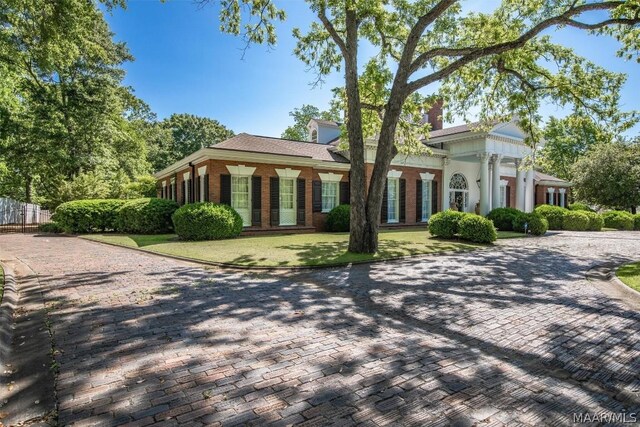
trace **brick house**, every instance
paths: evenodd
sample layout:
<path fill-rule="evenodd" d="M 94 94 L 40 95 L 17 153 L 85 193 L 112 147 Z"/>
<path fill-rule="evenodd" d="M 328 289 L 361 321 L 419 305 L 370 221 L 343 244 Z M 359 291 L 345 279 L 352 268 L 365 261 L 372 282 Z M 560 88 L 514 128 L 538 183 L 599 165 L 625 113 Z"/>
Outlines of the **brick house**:
<path fill-rule="evenodd" d="M 349 153 L 339 148 L 340 127 L 337 123 L 321 120 L 310 120 L 308 141 L 295 141 L 241 133 L 219 144 L 201 149 L 157 173 L 159 197 L 176 200 L 180 204 L 202 201 L 224 203 L 233 207 L 242 217 L 246 232 L 276 231 L 303 232 L 323 229 L 327 214 L 335 205 L 349 203 Z M 431 150 L 431 155 L 397 156 L 390 166 L 380 221 L 384 227 L 424 225 L 433 213 L 449 208 L 485 214 L 495 207 L 510 206 L 529 212 L 537 205 L 546 203 L 565 206 L 570 192 L 570 183 L 533 170 L 524 171 L 517 166 L 531 151 L 524 142 L 524 134 L 515 121 L 498 124 L 486 131 L 473 124 L 442 128 L 442 108 L 437 106 L 425 115 L 432 127 L 430 139 L 424 142 Z M 374 139 L 366 142 L 366 175 L 371 176 L 376 148 Z"/>

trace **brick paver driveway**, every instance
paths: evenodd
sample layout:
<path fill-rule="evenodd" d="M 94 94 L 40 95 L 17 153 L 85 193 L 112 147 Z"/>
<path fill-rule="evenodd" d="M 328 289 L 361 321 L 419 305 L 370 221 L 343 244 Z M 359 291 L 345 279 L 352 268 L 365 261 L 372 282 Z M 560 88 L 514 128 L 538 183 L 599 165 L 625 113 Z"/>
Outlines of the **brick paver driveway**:
<path fill-rule="evenodd" d="M 628 418 L 640 409 L 640 314 L 608 298 L 584 278 L 585 272 L 598 262 L 640 257 L 640 233 L 566 233 L 549 237 L 502 241 L 493 249 L 382 264 L 287 274 L 209 270 L 169 259 L 66 237 L 0 236 L 0 245 L 39 273 L 51 311 L 60 372 L 57 385 L 60 424 L 153 424 L 284 424 L 445 425 L 513 425 L 572 424 L 574 413 L 625 413 Z"/>

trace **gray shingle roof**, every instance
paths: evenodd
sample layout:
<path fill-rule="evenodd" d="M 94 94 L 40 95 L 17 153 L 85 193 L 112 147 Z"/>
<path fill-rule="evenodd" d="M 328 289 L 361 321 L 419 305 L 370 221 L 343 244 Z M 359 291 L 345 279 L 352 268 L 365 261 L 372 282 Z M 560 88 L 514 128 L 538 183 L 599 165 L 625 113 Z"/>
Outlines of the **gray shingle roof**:
<path fill-rule="evenodd" d="M 474 123 L 465 124 L 442 129 L 429 132 L 430 139 L 439 137 L 446 136 L 463 133 L 474 131 L 479 125 L 480 127 L 480 122 L 472 122 Z"/>
<path fill-rule="evenodd" d="M 310 158 L 316 160 L 343 163 L 350 163 L 347 159 L 334 151 L 334 146 L 315 143 L 282 139 L 263 136 L 252 135 L 245 133 L 241 133 L 218 144 L 212 146 L 209 148 L 248 152 L 281 155 Z"/>

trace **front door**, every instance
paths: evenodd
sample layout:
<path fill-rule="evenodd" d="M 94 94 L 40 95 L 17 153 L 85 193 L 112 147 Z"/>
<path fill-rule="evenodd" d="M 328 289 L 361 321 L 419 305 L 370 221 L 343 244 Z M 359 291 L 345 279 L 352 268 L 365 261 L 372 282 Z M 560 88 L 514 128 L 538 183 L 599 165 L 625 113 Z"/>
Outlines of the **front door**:
<path fill-rule="evenodd" d="M 286 226 L 287 225 L 296 225 L 296 215 L 295 202 L 296 198 L 295 189 L 295 180 L 292 178 L 280 178 L 279 188 L 280 194 L 280 225 Z"/>

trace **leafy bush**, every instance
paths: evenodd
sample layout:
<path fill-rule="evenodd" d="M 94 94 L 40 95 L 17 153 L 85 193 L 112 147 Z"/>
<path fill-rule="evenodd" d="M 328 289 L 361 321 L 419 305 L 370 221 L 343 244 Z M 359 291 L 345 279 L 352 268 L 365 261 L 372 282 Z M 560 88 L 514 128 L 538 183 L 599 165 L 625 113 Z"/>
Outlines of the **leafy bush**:
<path fill-rule="evenodd" d="M 535 211 L 547 220 L 549 229 L 554 230 L 561 230 L 563 226 L 563 219 L 566 212 L 570 212 L 566 209 L 558 206 L 548 205 L 541 205 L 537 207 L 536 206 Z"/>
<path fill-rule="evenodd" d="M 63 233 L 64 229 L 58 223 L 54 222 L 49 222 L 51 223 L 46 223 L 38 225 L 38 230 L 43 233 Z"/>
<path fill-rule="evenodd" d="M 142 234 L 154 234 L 167 233 L 173 231 L 173 224 L 171 218 L 172 214 L 178 209 L 178 204 L 171 200 L 152 198 L 143 198 L 128 201 L 122 205 L 119 211 L 117 226 L 119 231 Z"/>
<path fill-rule="evenodd" d="M 602 216 L 604 220 L 604 226 L 608 228 L 612 228 L 620 230 L 634 230 L 634 217 L 629 213 L 625 211 L 609 211 L 603 213 Z"/>
<path fill-rule="evenodd" d="M 604 225 L 604 221 L 603 216 L 595 212 L 585 211 L 581 213 L 586 214 L 589 218 L 589 224 L 587 229 L 590 231 L 601 231 Z"/>
<path fill-rule="evenodd" d="M 242 231 L 242 219 L 238 213 L 232 208 L 226 205 L 204 202 L 185 205 L 176 210 L 172 217 L 175 231 L 183 240 L 214 240 L 232 238 L 238 236 Z"/>
<path fill-rule="evenodd" d="M 569 211 L 564 214 L 563 221 L 563 229 L 571 231 L 586 231 L 589 227 L 590 220 L 588 216 L 584 213 L 579 211 Z"/>
<path fill-rule="evenodd" d="M 327 231 L 340 232 L 345 232 L 350 230 L 350 205 L 346 204 L 335 206 L 329 213 L 328 213 L 325 226 Z"/>
<path fill-rule="evenodd" d="M 92 200 L 77 200 L 63 203 L 56 208 L 52 218 L 65 232 L 76 233 L 85 233 L 111 230 L 115 230 L 119 209 L 127 201 L 116 199 L 94 199 Z"/>
<path fill-rule="evenodd" d="M 497 240 L 497 232 L 493 222 L 490 220 L 479 215 L 473 214 L 467 214 L 461 218 L 458 224 L 460 237 L 467 240 L 479 243 L 490 243 Z"/>
<path fill-rule="evenodd" d="M 509 231 L 513 230 L 512 225 L 513 221 L 520 212 L 520 211 L 514 208 L 505 207 L 503 208 L 498 208 L 494 209 L 487 215 L 487 219 L 491 220 L 496 228 L 502 231 Z"/>
<path fill-rule="evenodd" d="M 536 212 L 528 213 L 521 212 L 514 220 L 512 224 L 514 231 L 525 233 L 525 224 L 526 226 L 526 230 L 533 235 L 543 235 L 547 232 L 548 228 L 548 222 L 546 218 Z"/>
<path fill-rule="evenodd" d="M 591 207 L 583 203 L 577 203 L 570 204 L 568 207 L 569 210 L 576 211 L 582 211 L 595 212 Z"/>
<path fill-rule="evenodd" d="M 640 213 L 635 215 L 634 216 L 634 230 L 639 230 L 640 232 Z"/>
<path fill-rule="evenodd" d="M 459 231 L 459 221 L 467 214 L 462 212 L 450 210 L 446 210 L 435 214 L 430 217 L 428 224 L 429 231 L 431 235 L 446 238 L 453 238 Z"/>

